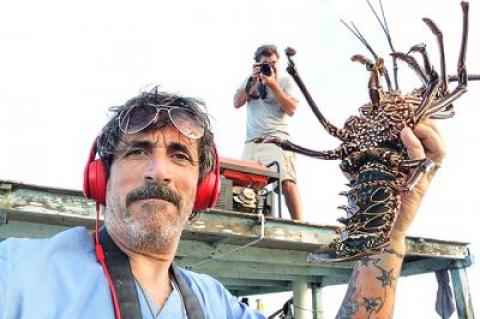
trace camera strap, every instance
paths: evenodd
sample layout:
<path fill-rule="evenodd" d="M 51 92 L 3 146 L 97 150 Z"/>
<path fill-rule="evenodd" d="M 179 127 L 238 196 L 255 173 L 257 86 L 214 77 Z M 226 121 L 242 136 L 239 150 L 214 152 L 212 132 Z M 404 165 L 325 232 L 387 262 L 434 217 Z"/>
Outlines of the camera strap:
<path fill-rule="evenodd" d="M 128 259 L 128 256 L 121 251 L 111 238 L 104 226 L 99 231 L 99 239 L 104 251 L 106 265 L 114 285 L 116 295 L 118 299 L 120 311 L 123 318 L 132 319 L 143 319 L 140 307 L 137 290 L 135 286 L 135 283 Z M 173 279 L 177 285 L 181 296 L 184 302 L 187 318 L 192 319 L 204 319 L 203 311 L 199 301 L 192 289 L 185 280 L 180 270 L 176 265 L 171 264 L 169 271 Z"/>

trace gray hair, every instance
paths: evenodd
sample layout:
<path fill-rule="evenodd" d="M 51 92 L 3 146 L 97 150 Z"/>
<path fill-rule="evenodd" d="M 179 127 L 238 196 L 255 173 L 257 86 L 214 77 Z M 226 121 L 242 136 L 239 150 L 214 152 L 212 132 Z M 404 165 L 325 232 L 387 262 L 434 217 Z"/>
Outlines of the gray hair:
<path fill-rule="evenodd" d="M 111 166 L 113 162 L 117 146 L 125 133 L 120 128 L 119 122 L 121 117 L 134 107 L 146 104 L 154 104 L 160 106 L 174 105 L 179 107 L 183 107 L 194 113 L 202 122 L 204 129 L 204 133 L 202 137 L 197 140 L 199 159 L 199 182 L 211 171 L 215 169 L 215 156 L 213 136 L 208 115 L 204 110 L 205 106 L 201 100 L 189 97 L 185 97 L 170 93 L 158 91 L 158 86 L 147 92 L 143 92 L 127 101 L 125 104 L 111 108 L 113 114 L 109 121 L 103 128 L 97 140 L 97 151 L 105 166 L 107 175 L 109 175 Z M 159 117 L 159 120 L 146 127 L 143 131 L 149 131 L 156 130 L 170 123 L 168 117 Z"/>

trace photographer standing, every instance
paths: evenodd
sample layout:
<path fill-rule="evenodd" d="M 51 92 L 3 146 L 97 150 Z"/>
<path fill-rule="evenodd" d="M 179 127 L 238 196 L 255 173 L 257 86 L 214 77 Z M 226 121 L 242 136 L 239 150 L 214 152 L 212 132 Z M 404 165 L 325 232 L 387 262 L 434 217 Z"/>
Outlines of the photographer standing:
<path fill-rule="evenodd" d="M 270 136 L 278 137 L 284 140 L 289 138 L 289 133 L 287 121 L 288 116 L 293 116 L 298 102 L 292 95 L 293 86 L 289 77 L 285 75 L 278 75 L 277 64 L 279 57 L 277 49 L 274 45 L 262 45 L 256 51 L 254 57 L 255 62 L 251 75 L 241 84 L 234 97 L 234 107 L 239 108 L 247 103 L 247 138 L 241 159 L 257 161 L 265 165 L 277 161 L 281 167 L 282 177 L 282 188 L 286 203 L 292 218 L 296 220 L 303 220 L 303 214 L 299 191 L 296 184 L 295 157 L 292 152 L 283 150 L 274 144 L 261 142 L 263 137 Z"/>

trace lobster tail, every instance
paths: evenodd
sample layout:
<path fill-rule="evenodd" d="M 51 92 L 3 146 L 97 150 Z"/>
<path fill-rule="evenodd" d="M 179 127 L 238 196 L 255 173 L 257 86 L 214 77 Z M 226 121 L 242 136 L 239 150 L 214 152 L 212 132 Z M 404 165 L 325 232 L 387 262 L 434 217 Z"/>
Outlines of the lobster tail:
<path fill-rule="evenodd" d="M 380 252 L 389 242 L 388 237 L 399 208 L 400 194 L 396 176 L 398 173 L 390 171 L 388 166 L 380 163 L 371 162 L 364 165 L 357 175 L 351 181 L 351 190 L 347 192 L 348 205 L 344 207 L 347 216 L 338 220 L 345 226 L 336 230 L 342 235 L 326 246 L 322 247 L 315 254 L 317 259 L 328 261 L 338 261 L 356 259 L 365 255 Z"/>

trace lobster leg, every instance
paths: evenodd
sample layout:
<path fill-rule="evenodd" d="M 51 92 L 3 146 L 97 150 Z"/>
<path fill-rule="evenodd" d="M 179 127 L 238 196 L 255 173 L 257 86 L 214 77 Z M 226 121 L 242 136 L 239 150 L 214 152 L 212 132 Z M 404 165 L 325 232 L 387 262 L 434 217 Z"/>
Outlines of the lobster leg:
<path fill-rule="evenodd" d="M 281 140 L 277 137 L 270 136 L 266 137 L 256 140 L 255 142 L 260 142 L 271 143 L 275 144 L 280 147 L 284 150 L 293 152 L 323 160 L 336 160 L 341 159 L 346 150 L 345 151 L 345 147 L 339 147 L 333 150 L 323 151 L 316 151 L 308 149 L 293 143 L 287 140 Z"/>
<path fill-rule="evenodd" d="M 299 75 L 296 69 L 295 64 L 291 57 L 296 53 L 294 49 L 289 47 L 286 51 L 288 62 L 287 72 L 291 75 L 305 97 L 309 106 L 321 124 L 326 130 L 329 134 L 343 141 L 343 137 L 345 133 L 343 129 L 338 128 L 328 121 L 320 111 L 317 106 L 306 87 L 303 81 Z"/>
<path fill-rule="evenodd" d="M 421 103 L 415 111 L 413 120 L 415 125 L 419 123 L 421 119 L 425 117 L 425 113 L 426 113 L 428 109 L 430 109 L 439 90 L 441 85 L 441 81 L 437 81 L 428 85 L 427 86 L 426 91 L 424 95 L 424 97 Z"/>
<path fill-rule="evenodd" d="M 398 52 L 390 54 L 406 62 L 417 74 L 423 80 L 426 85 L 426 90 L 423 97 L 422 101 L 418 107 L 415 111 L 414 118 L 414 123 L 417 124 L 425 115 L 427 111 L 431 108 L 434 101 L 437 95 L 442 83 L 438 79 L 435 72 L 431 73 L 428 79 L 425 73 L 418 64 L 416 60 L 412 57 L 406 54 Z"/>
<path fill-rule="evenodd" d="M 449 106 L 453 101 L 457 99 L 466 92 L 468 79 L 465 61 L 468 38 L 468 14 L 469 6 L 467 2 L 463 2 L 461 3 L 463 15 L 463 27 L 461 47 L 459 58 L 457 65 L 457 69 L 458 85 L 455 90 L 438 101 L 432 105 L 426 113 L 426 116 L 437 117 L 437 113 L 440 113 L 439 116 L 442 116 L 441 112 L 444 110 L 449 111 Z"/>
<path fill-rule="evenodd" d="M 391 57 L 392 56 L 401 60 L 407 63 L 407 65 L 413 69 L 416 74 L 417 74 L 424 84 L 424 85 L 428 85 L 429 80 L 428 82 L 427 76 L 425 72 L 420 66 L 416 60 L 416 59 L 409 55 L 404 53 L 398 52 L 391 53 Z"/>
<path fill-rule="evenodd" d="M 405 190 L 409 191 L 413 189 L 419 181 L 423 175 L 431 171 L 435 168 L 439 166 L 439 164 L 432 160 L 428 158 L 423 159 L 411 161 L 407 161 L 405 162 L 410 162 L 412 164 L 417 164 L 417 166 L 415 170 L 411 175 L 407 182 L 406 181 Z"/>
<path fill-rule="evenodd" d="M 428 117 L 432 119 L 447 119 L 452 118 L 455 114 L 455 112 L 452 108 L 451 110 L 439 112 L 429 116 Z"/>
<path fill-rule="evenodd" d="M 424 159 L 412 160 L 408 159 L 410 160 L 403 160 L 401 164 L 401 167 L 408 168 L 416 168 L 420 165 L 426 160 Z"/>
<path fill-rule="evenodd" d="M 412 52 L 417 52 L 421 54 L 423 59 L 425 73 L 431 78 L 438 78 L 438 74 L 437 73 L 430 62 L 426 49 L 426 45 L 423 43 L 415 45 L 411 48 L 407 54 L 409 54 Z"/>
<path fill-rule="evenodd" d="M 440 58 L 441 72 L 441 79 L 442 83 L 441 92 L 445 92 L 446 90 L 446 86 L 447 82 L 446 77 L 445 54 L 443 38 L 443 34 L 439 28 L 437 26 L 431 19 L 427 18 L 423 18 L 423 20 L 427 25 L 435 36 L 436 36 L 439 49 Z"/>
<path fill-rule="evenodd" d="M 442 115 L 440 114 L 440 117 L 437 117 L 437 114 L 442 112 L 443 111 L 450 112 L 452 117 L 454 113 L 453 109 L 448 109 L 447 107 L 452 104 L 451 103 L 457 99 L 467 91 L 467 88 L 464 86 L 458 86 L 453 92 L 445 96 L 436 102 L 432 104 L 432 105 L 425 114 L 428 118 L 429 117 L 441 118 Z M 447 108 L 446 110 L 444 109 Z"/>

